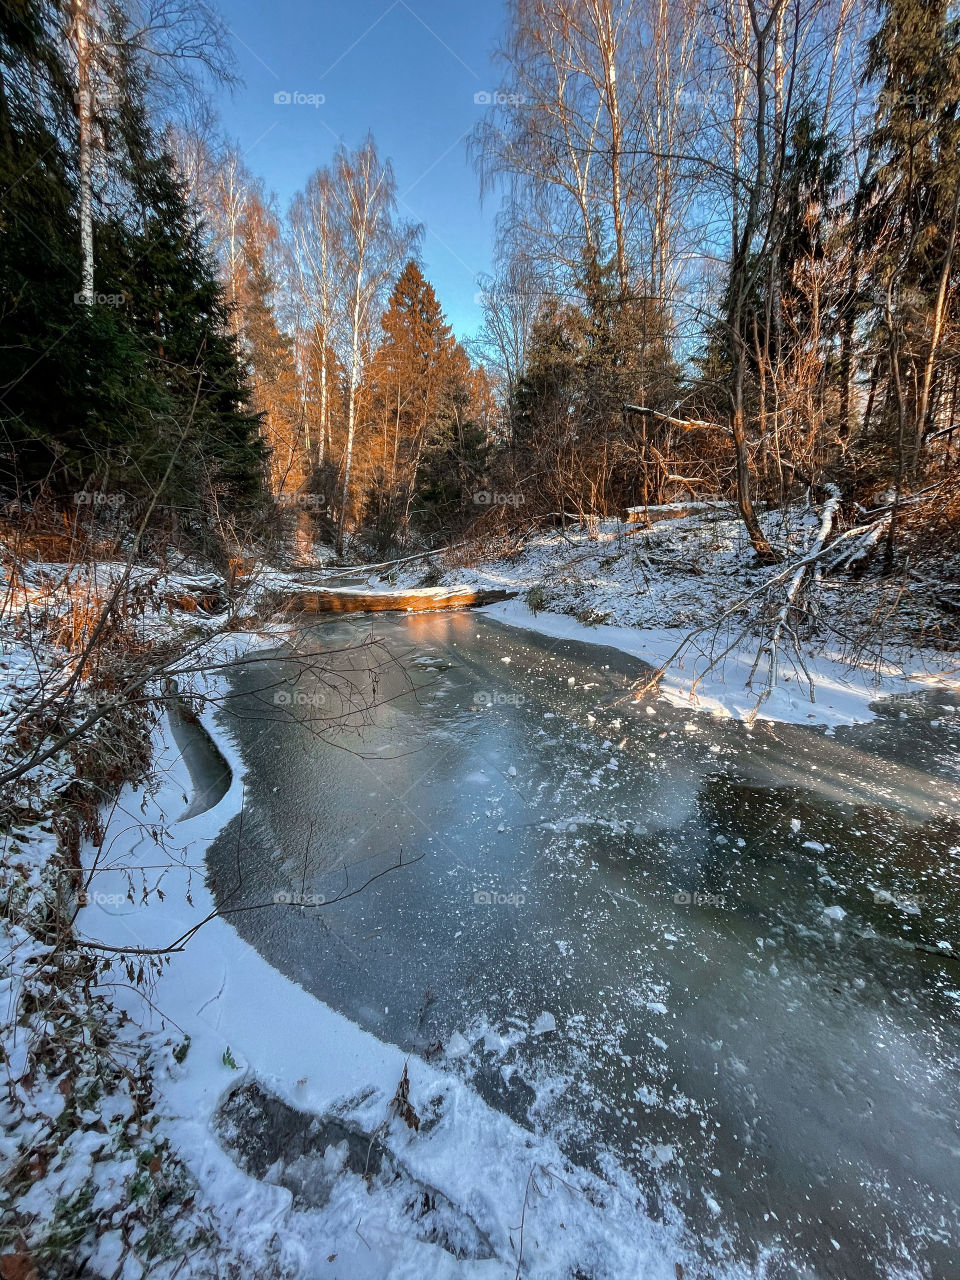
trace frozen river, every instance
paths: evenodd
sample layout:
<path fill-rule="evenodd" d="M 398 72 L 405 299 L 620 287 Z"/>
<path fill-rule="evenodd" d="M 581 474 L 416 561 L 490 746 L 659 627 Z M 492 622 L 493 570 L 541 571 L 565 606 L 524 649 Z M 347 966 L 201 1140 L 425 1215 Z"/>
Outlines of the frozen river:
<path fill-rule="evenodd" d="M 707 1275 L 732 1258 L 767 1266 L 768 1277 L 960 1277 L 960 715 L 946 694 L 883 706 L 871 725 L 839 730 L 725 722 L 656 700 L 623 701 L 641 666 L 618 652 L 505 627 L 474 613 L 367 616 L 303 626 L 297 649 L 240 668 L 223 716 L 248 768 L 245 811 L 217 839 L 208 858 L 219 902 L 236 928 L 277 968 L 378 1036 L 447 1064 L 523 1125 L 555 1135 L 572 1158 L 600 1172 L 610 1160 L 630 1170 L 651 1217 L 679 1209 Z"/>

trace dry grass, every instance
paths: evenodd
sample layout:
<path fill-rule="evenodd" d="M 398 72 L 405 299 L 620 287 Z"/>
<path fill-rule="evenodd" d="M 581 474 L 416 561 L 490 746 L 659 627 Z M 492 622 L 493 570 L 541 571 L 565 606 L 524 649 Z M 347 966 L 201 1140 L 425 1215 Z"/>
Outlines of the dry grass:
<path fill-rule="evenodd" d="M 93 559 L 107 560 L 117 558 L 124 533 L 122 528 L 111 534 L 100 525 L 94 530 L 89 515 L 82 514 L 83 509 L 65 509 L 49 500 L 40 499 L 25 507 L 13 502 L 0 513 L 0 558 L 8 569 L 30 562 L 77 563 Z"/>

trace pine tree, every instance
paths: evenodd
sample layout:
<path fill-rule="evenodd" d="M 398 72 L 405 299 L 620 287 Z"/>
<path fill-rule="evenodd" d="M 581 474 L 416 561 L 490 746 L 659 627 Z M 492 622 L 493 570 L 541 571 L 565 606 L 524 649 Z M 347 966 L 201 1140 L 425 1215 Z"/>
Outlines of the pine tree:
<path fill-rule="evenodd" d="M 250 369 L 253 402 L 260 415 L 260 427 L 265 447 L 269 451 L 271 488 L 274 493 L 288 495 L 301 489 L 309 474 L 310 467 L 304 444 L 304 416 L 298 377 L 294 362 L 292 341 L 278 326 L 274 304 L 276 286 L 268 260 L 269 243 L 278 236 L 275 223 L 258 195 L 253 193 L 239 230 L 243 275 L 238 305 L 241 345 Z"/>
<path fill-rule="evenodd" d="M 250 498 L 260 494 L 265 451 L 258 433 L 258 416 L 249 404 L 251 393 L 229 320 L 229 312 L 204 243 L 198 216 L 190 207 L 171 156 L 156 142 L 130 85 L 124 97 L 130 105 L 123 123 L 127 155 L 124 177 L 131 193 L 129 218 L 111 227 L 118 259 L 115 278 L 123 282 L 128 299 L 122 311 L 146 349 L 152 374 L 165 393 L 167 405 L 148 431 L 136 434 L 134 456 L 145 479 L 153 485 L 165 470 L 172 450 L 178 451 L 175 487 L 165 500 L 197 511 L 198 494 Z M 108 268 L 110 264 L 108 249 L 99 255 Z"/>
<path fill-rule="evenodd" d="M 415 262 L 408 260 L 396 282 L 381 323 L 383 339 L 371 363 L 369 383 L 375 435 L 370 442 L 372 490 L 367 499 L 367 521 L 374 515 L 383 537 L 402 540 L 424 451 L 429 445 L 440 414 L 443 392 L 449 382 L 456 344 L 434 291 Z"/>
<path fill-rule="evenodd" d="M 160 500 L 163 507 L 198 514 L 198 494 L 253 498 L 259 493 L 263 454 L 241 362 L 229 331 L 227 310 L 171 159 L 157 141 L 146 117 L 143 73 L 129 45 L 118 40 L 117 97 L 101 121 L 111 188 L 96 214 L 99 304 L 77 302 L 80 265 L 73 90 L 51 35 L 56 15 L 51 5 L 0 9 L 0 179 L 7 191 L 0 231 L 0 284 L 4 337 L 0 350 L 0 416 L 20 482 L 29 489 L 44 484 L 65 498 L 92 479 L 142 499 L 151 496 L 174 458 L 171 484 Z"/>
<path fill-rule="evenodd" d="M 103 423 L 132 424 L 135 415 L 128 400 L 145 373 L 142 348 L 113 309 L 80 307 L 74 297 L 80 278 L 79 241 L 76 228 L 77 178 L 74 152 L 69 141 L 75 120 L 72 85 L 53 36 L 55 15 L 46 4 L 25 3 L 0 7 L 0 184 L 5 192 L 0 233 L 0 296 L 2 300 L 3 340 L 0 344 L 0 419 L 10 456 L 10 473 L 28 487 L 44 481 L 64 495 L 77 487 L 94 462 Z"/>
<path fill-rule="evenodd" d="M 417 473 L 411 514 L 419 529 L 432 534 L 456 532 L 477 510 L 473 498 L 482 488 L 490 450 L 490 440 L 482 417 L 484 380 L 479 381 L 462 346 L 455 344 L 446 354 L 435 414 L 431 423 Z"/>

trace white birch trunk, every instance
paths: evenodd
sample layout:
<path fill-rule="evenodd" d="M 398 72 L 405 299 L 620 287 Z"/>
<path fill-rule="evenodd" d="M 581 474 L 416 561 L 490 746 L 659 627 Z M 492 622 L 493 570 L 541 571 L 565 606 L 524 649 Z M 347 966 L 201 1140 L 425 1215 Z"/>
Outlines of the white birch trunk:
<path fill-rule="evenodd" d="M 77 60 L 78 83 L 77 97 L 79 129 L 80 222 L 81 260 L 81 284 L 80 299 L 87 307 L 94 304 L 94 256 L 92 175 L 93 161 L 93 108 L 87 4 L 89 0 L 73 0 L 73 34 Z"/>

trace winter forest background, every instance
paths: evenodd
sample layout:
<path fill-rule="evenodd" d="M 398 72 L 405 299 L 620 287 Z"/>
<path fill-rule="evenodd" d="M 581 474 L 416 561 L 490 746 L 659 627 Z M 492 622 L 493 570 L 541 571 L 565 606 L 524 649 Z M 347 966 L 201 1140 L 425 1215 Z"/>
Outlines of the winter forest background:
<path fill-rule="evenodd" d="M 780 504 L 830 483 L 867 508 L 886 507 L 886 567 L 920 536 L 942 548 L 956 535 L 955 434 L 960 352 L 956 250 L 960 201 L 960 48 L 956 15 L 945 2 L 840 0 L 681 0 L 511 0 L 499 55 L 503 80 L 469 142 L 480 184 L 499 205 L 496 271 L 478 282 L 483 328 L 467 348 L 456 341 L 417 258 L 422 229 L 400 216 L 391 162 L 360 129 L 283 209 L 209 117 L 209 85 L 232 76 L 222 21 L 208 8 L 166 0 L 114 4 L 93 0 L 11 0 L 0 16 L 0 182 L 2 186 L 0 408 L 10 498 L 31 507 L 35 534 L 56 538 L 96 509 L 122 523 L 150 508 L 151 537 L 197 545 L 226 563 L 271 540 L 300 551 L 317 538 L 371 558 L 536 520 L 605 517 L 639 504 L 708 495 L 734 497 L 759 558 L 775 555 L 755 515 L 756 502 Z M 915 520 L 908 498 L 936 485 L 936 502 Z"/>

